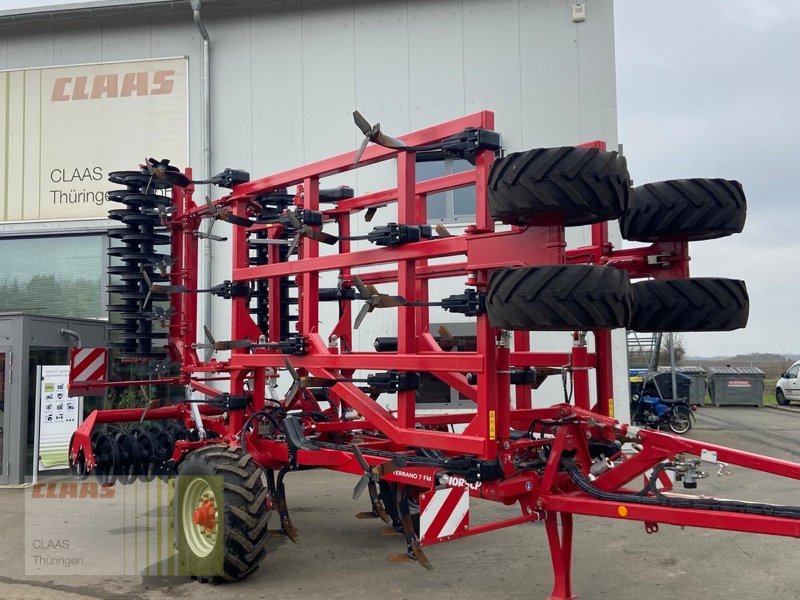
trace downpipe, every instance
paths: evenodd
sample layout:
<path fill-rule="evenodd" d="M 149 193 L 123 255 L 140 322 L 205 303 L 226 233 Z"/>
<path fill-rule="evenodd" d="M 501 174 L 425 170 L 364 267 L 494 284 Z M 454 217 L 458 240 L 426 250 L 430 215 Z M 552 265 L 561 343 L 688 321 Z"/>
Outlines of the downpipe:
<path fill-rule="evenodd" d="M 82 344 L 80 335 L 75 331 L 71 329 L 65 328 L 60 328 L 60 335 L 66 339 L 70 338 L 74 339 L 76 343 L 76 347 L 81 348 Z"/>
<path fill-rule="evenodd" d="M 202 82 L 203 88 L 203 116 L 201 128 L 201 137 L 203 149 L 202 179 L 209 179 L 211 172 L 211 141 L 210 73 L 210 38 L 207 30 L 202 20 L 201 13 L 202 4 L 201 0 L 190 0 L 194 21 L 203 41 L 202 62 L 203 78 Z M 208 239 L 201 239 L 203 262 L 203 268 L 200 273 L 199 284 L 200 289 L 207 289 L 211 287 L 212 250 L 212 241 Z M 199 311 L 204 324 L 209 325 L 211 321 L 211 298 L 204 294 L 199 297 Z"/>

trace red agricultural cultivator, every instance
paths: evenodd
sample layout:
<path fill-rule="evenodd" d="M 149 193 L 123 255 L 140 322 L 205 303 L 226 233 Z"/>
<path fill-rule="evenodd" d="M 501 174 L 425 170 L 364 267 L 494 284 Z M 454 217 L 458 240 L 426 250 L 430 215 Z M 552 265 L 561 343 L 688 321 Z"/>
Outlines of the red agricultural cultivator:
<path fill-rule="evenodd" d="M 190 573 L 204 579 L 240 580 L 254 571 L 265 555 L 269 516 L 276 511 L 280 534 L 296 539 L 285 492 L 287 473 L 321 467 L 356 475 L 355 498 L 367 490 L 373 515 L 403 534 L 407 551 L 398 555 L 431 569 L 423 547 L 526 522 L 544 520 L 555 579 L 551 600 L 573 599 L 570 578 L 573 514 L 643 521 L 650 532 L 661 523 L 800 537 L 800 508 L 724 500 L 672 492 L 674 481 L 691 490 L 705 475 L 700 462 L 738 465 L 797 480 L 799 465 L 620 423 L 611 414 L 612 383 L 611 330 L 666 331 L 722 331 L 745 326 L 749 302 L 743 281 L 689 277 L 688 241 L 713 239 L 742 231 L 747 206 L 739 183 L 720 179 L 675 180 L 631 188 L 625 160 L 597 141 L 580 147 L 546 148 L 503 156 L 492 112 L 481 112 L 394 139 L 354 113 L 365 138 L 360 150 L 250 182 L 247 172 L 229 169 L 202 183 L 164 161 L 149 160 L 140 170 L 111 173 L 110 180 L 121 186 L 107 195 L 120 206 L 109 214 L 123 226 L 113 229 L 112 297 L 113 351 L 123 363 L 149 369 L 150 374 L 133 381 L 73 381 L 73 393 L 110 386 L 170 385 L 182 394 L 143 408 L 93 411 L 71 441 L 70 462 L 77 477 L 92 474 L 107 485 L 175 476 L 176 546 Z M 455 233 L 428 225 L 427 199 L 436 193 L 472 186 L 475 190 L 475 223 Z M 232 266 L 230 279 L 206 289 L 198 288 L 198 238 L 224 241 L 210 226 L 219 219 L 231 225 Z M 321 189 L 319 180 L 385 161 L 396 167 L 396 186 L 362 195 L 347 187 Z M 475 403 L 472 410 L 425 412 L 417 397 L 426 380 L 440 381 Z M 228 301 L 231 332 L 199 330 L 197 298 L 203 292 Z M 474 323 L 474 343 L 465 347 L 445 329 L 430 331 L 432 306 Z M 469 503 L 478 499 L 519 506 L 519 513 L 498 522 L 470 522 Z M 358 349 L 353 329 L 378 316 L 396 321 L 396 336 L 375 338 L 373 347 Z M 463 158 L 471 168 L 420 182 L 414 173 L 421 160 Z M 573 343 L 563 352 L 533 352 L 530 331 L 571 331 Z M 353 234 L 355 217 L 369 220 L 383 207 L 396 208 L 396 218 L 361 235 Z M 624 238 L 647 243 L 633 249 L 614 249 L 608 238 L 608 221 L 619 219 Z M 591 244 L 566 249 L 565 227 L 591 225 Z M 548 376 L 563 380 L 564 395 L 548 402 L 533 393 Z M 222 185 L 231 193 L 211 203 L 193 200 L 197 184 Z M 457 281 L 453 295 L 431 296 L 441 278 Z M 322 301 L 339 310 L 333 320 L 320 319 Z M 590 375 L 595 378 L 596 402 L 590 401 Z M 322 287 L 324 277 L 337 281 L 334 287 Z"/>

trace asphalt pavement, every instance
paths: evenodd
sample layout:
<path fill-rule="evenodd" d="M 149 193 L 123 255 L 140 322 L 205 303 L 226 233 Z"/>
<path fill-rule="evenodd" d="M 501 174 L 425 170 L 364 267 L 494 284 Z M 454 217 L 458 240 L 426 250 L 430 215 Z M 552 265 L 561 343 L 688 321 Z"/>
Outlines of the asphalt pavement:
<path fill-rule="evenodd" d="M 205 585 L 181 576 L 141 575 L 147 568 L 130 575 L 84 575 L 30 574 L 31 545 L 45 536 L 29 534 L 32 528 L 40 531 L 47 516 L 26 512 L 25 489 L 0 489 L 0 599 L 110 599 L 155 600 L 163 598 L 273 599 L 355 599 L 366 598 L 418 600 L 480 598 L 541 600 L 549 595 L 552 578 L 546 536 L 540 523 L 518 526 L 428 548 L 426 552 L 435 569 L 427 572 L 418 565 L 392 563 L 386 558 L 405 549 L 400 537 L 386 534 L 380 521 L 355 519 L 353 515 L 367 507 L 351 499 L 355 478 L 326 471 L 309 471 L 287 476 L 288 498 L 300 539 L 297 544 L 275 538 L 270 543 L 268 557 L 251 577 L 237 584 Z M 573 569 L 574 592 L 582 599 L 653 600 L 700 598 L 707 600 L 759 599 L 796 600 L 800 597 L 800 571 L 795 553 L 800 547 L 796 539 L 664 526 L 655 534 L 647 535 L 641 523 L 576 516 Z M 697 412 L 698 421 L 690 436 L 715 443 L 800 462 L 800 410 L 706 407 Z M 733 498 L 800 505 L 800 482 L 756 474 L 745 469 L 733 469 L 730 475 L 701 481 L 698 492 Z M 91 550 L 99 557 L 121 531 L 88 521 L 81 526 L 93 532 Z M 471 516 L 474 522 L 517 513 L 494 503 L 474 502 Z M 54 513 L 46 529 L 58 540 L 62 518 Z M 114 553 L 108 551 L 104 560 L 115 563 Z"/>

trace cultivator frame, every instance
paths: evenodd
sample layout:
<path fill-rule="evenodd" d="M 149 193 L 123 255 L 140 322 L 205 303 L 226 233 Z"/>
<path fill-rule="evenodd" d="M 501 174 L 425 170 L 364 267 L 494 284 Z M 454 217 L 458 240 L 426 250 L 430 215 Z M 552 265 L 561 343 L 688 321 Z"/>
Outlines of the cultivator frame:
<path fill-rule="evenodd" d="M 378 485 L 393 486 L 396 504 L 390 519 L 405 534 L 409 555 L 429 566 L 421 547 L 521 523 L 544 520 L 556 578 L 550 600 L 573 599 L 570 574 L 573 513 L 642 521 L 650 533 L 663 523 L 800 537 L 800 508 L 692 499 L 670 493 L 669 470 L 689 488 L 703 475 L 699 461 L 737 465 L 800 480 L 800 465 L 641 429 L 614 421 L 608 401 L 613 397 L 610 330 L 594 330 L 595 350 L 589 353 L 584 332 L 575 332 L 568 352 L 533 352 L 528 331 L 504 332 L 492 326 L 486 312 L 474 307 L 477 345 L 475 352 L 445 351 L 430 330 L 430 280 L 462 276 L 466 287 L 482 297 L 494 269 L 543 265 L 589 264 L 625 270 L 631 278 L 688 278 L 688 240 L 678 238 L 635 249 L 615 249 L 609 241 L 607 222 L 594 223 L 589 246 L 567 250 L 563 215 L 544 215 L 530 224 L 496 232 L 488 201 L 490 171 L 499 147 L 478 141 L 467 149 L 474 170 L 416 182 L 414 152 L 402 147 L 368 146 L 356 165 L 352 152 L 272 176 L 233 185 L 231 193 L 210 205 L 195 202 L 191 170 L 172 190 L 172 208 L 165 222 L 171 235 L 170 301 L 167 352 L 177 371 L 141 382 L 82 382 L 83 388 L 156 382 L 183 385 L 207 398 L 142 409 L 94 411 L 77 429 L 69 454 L 76 472 L 82 476 L 97 468 L 92 436 L 101 424 L 172 419 L 195 433 L 177 441 L 165 464 L 178 468 L 190 451 L 221 444 L 248 452 L 269 477 L 268 506 L 280 512 L 282 533 L 295 537 L 283 491 L 283 477 L 292 470 L 321 467 L 362 476 L 361 487 L 370 489 L 373 513 L 386 519 L 388 506 L 378 495 Z M 203 218 L 232 216 L 231 327 L 230 342 L 212 342 L 216 349 L 230 349 L 228 359 L 200 358 L 197 341 L 198 236 Z M 427 223 L 426 196 L 475 184 L 476 221 L 455 236 L 445 230 L 409 243 L 355 250 L 350 241 L 353 214 L 397 203 L 397 224 L 417 227 Z M 409 521 L 408 496 L 423 502 L 439 489 L 466 488 L 470 496 L 520 507 L 520 515 L 499 521 L 469 525 L 420 541 L 419 528 Z M 396 352 L 353 351 L 352 303 L 383 298 L 374 286 L 395 282 L 402 302 L 381 312 L 397 314 Z M 287 208 L 320 213 L 338 228 L 338 253 L 321 254 L 318 224 L 301 236 L 291 220 L 258 222 L 259 198 L 297 187 Z M 397 186 L 365 195 L 339 194 L 336 202 L 323 203 L 319 180 L 387 160 L 396 160 Z M 398 374 L 428 372 L 476 402 L 475 411 L 418 415 L 413 384 L 398 383 Z M 473 131 L 472 140 L 494 129 L 494 113 L 483 111 L 404 136 L 400 141 L 411 148 L 427 147 Z M 534 409 L 533 390 L 550 373 L 570 377 L 575 401 Z M 320 272 L 338 273 L 339 320 L 329 330 L 319 325 Z M 378 391 L 397 391 L 397 411 L 390 411 L 376 402 L 375 388 L 362 386 L 353 375 L 362 369 L 395 377 Z M 296 278 L 298 311 L 296 329 L 287 336 L 286 291 L 288 278 Z M 297 372 L 293 391 L 273 400 L 269 385 L 282 368 Z M 254 238 L 266 239 L 263 264 L 251 264 Z M 299 239 L 297 260 L 288 260 L 286 248 L 293 234 Z M 595 371 L 597 403 L 590 408 L 590 369 Z M 253 316 L 254 290 L 269 313 Z M 640 491 L 628 487 L 650 472 L 649 483 Z M 637 451 L 626 455 L 619 450 L 630 442 Z M 396 269 L 358 270 L 379 265 L 396 265 Z M 315 392 L 322 388 L 326 401 L 321 405 Z M 583 146 L 605 150 L 602 141 Z"/>

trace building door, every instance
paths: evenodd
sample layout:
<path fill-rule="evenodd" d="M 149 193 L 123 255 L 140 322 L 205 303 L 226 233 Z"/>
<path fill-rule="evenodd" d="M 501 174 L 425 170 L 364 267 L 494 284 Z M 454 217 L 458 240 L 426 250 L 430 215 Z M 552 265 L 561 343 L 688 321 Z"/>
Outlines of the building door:
<path fill-rule="evenodd" d="M 10 392 L 11 362 L 11 351 L 10 347 L 0 346 L 0 484 L 8 484 L 9 454 L 9 442 L 8 437 L 5 432 L 10 431 L 8 419 L 7 415 L 9 414 L 6 402 Z"/>

